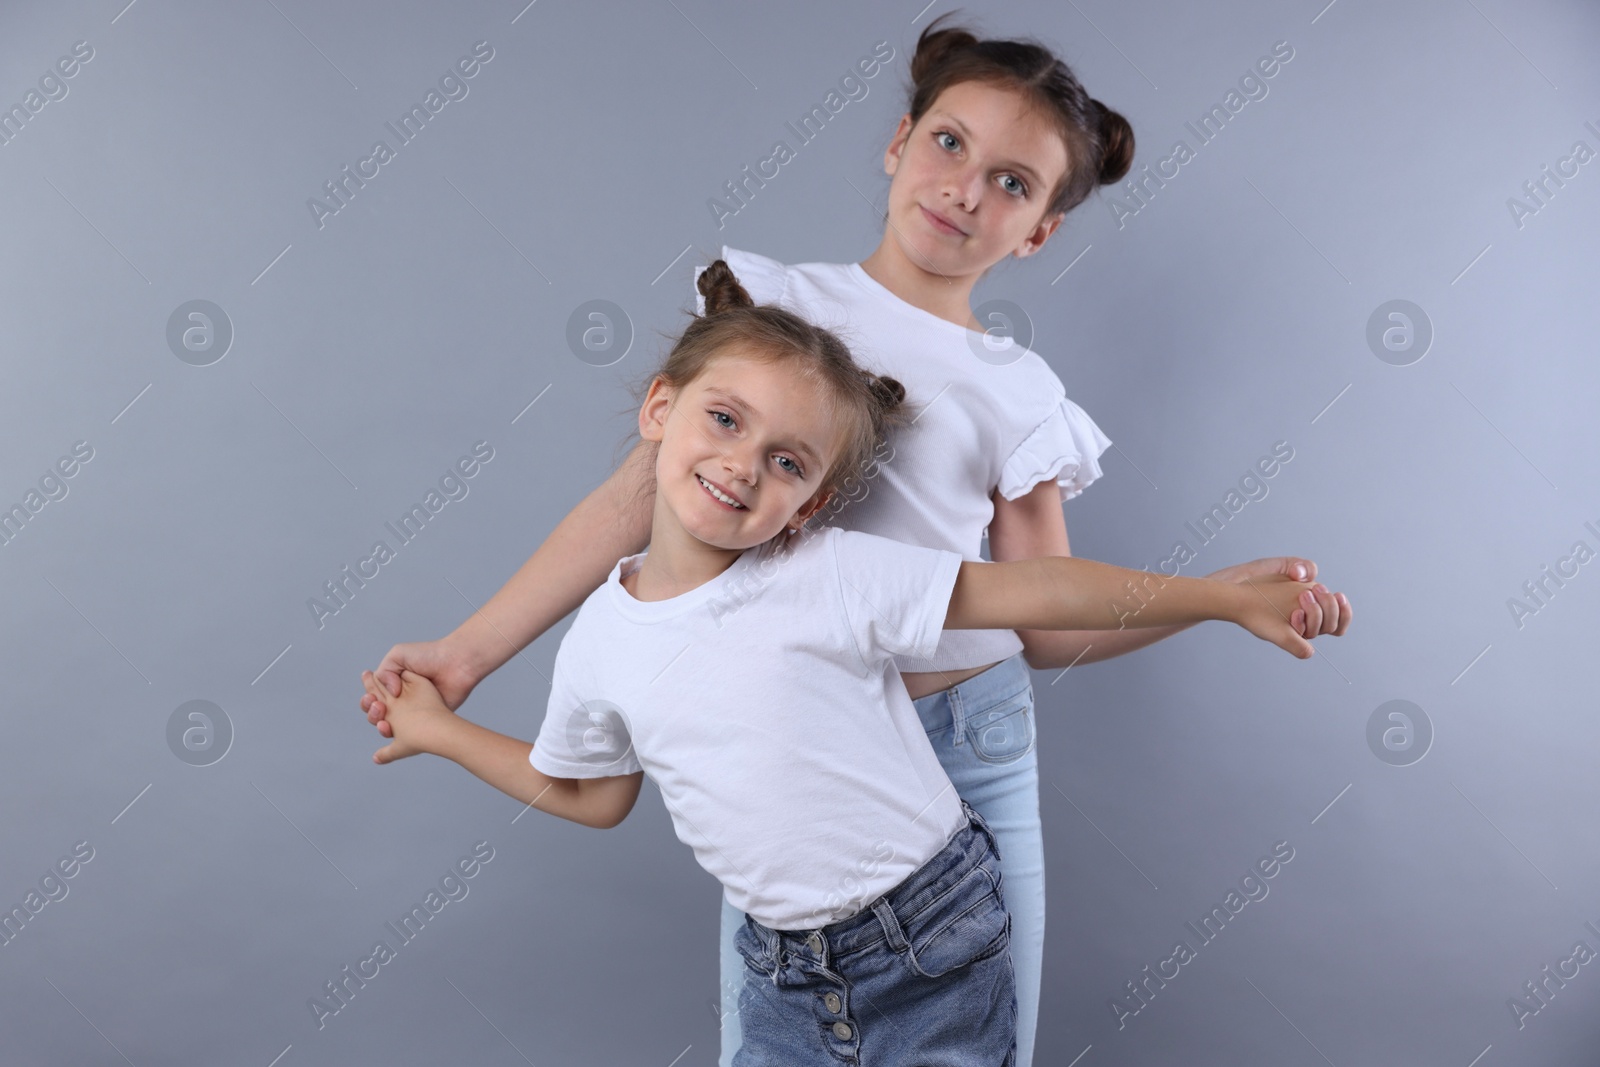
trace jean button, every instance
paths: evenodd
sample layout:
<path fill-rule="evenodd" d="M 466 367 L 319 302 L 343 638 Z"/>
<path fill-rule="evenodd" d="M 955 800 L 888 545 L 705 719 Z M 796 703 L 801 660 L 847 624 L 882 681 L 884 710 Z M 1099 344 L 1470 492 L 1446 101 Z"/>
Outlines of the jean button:
<path fill-rule="evenodd" d="M 841 1040 L 849 1040 L 853 1034 L 850 1026 L 843 1022 L 836 1022 L 832 1028 L 834 1035 Z"/>
<path fill-rule="evenodd" d="M 824 1001 L 828 1011 L 832 1013 L 839 1013 L 841 1006 L 841 1000 L 837 994 L 829 991 L 824 997 Z"/>
<path fill-rule="evenodd" d="M 808 937 L 807 943 L 814 953 L 822 954 L 824 946 L 823 940 L 819 934 L 814 933 Z"/>

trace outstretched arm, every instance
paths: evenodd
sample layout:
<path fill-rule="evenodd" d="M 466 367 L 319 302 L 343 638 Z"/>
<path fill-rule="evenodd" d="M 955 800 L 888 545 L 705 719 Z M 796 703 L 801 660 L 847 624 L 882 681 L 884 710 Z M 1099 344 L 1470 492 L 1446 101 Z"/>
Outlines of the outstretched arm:
<path fill-rule="evenodd" d="M 1014 500 L 1008 500 L 997 492 L 993 496 L 994 516 L 988 531 L 989 556 L 997 562 L 1052 556 L 1071 556 L 1071 552 L 1059 488 L 1051 478 Z M 1084 630 L 1018 630 L 1027 664 L 1034 669 L 1055 669 L 1112 658 L 1142 648 L 1188 628 L 1188 624 L 1151 627 Z M 1305 638 L 1324 634 L 1343 635 L 1352 616 L 1348 599 L 1317 584 L 1301 598 L 1288 620 Z M 1204 577 L 1237 583 L 1279 575 L 1314 582 L 1318 568 L 1313 560 L 1291 557 L 1272 557 L 1223 568 Z"/>
<path fill-rule="evenodd" d="M 436 688 L 425 677 L 406 670 L 401 673 L 402 693 L 389 696 L 389 722 L 395 733 L 393 741 L 374 753 L 374 761 L 382 765 L 419 753 L 432 753 L 456 762 L 482 780 L 523 803 L 592 828 L 614 828 L 631 811 L 640 790 L 643 772 L 599 778 L 570 779 L 547 776 L 529 763 L 530 743 L 493 731 L 454 714 L 444 704 Z M 369 692 L 377 693 L 376 677 L 369 671 L 363 673 L 363 683 Z"/>
<path fill-rule="evenodd" d="M 1242 585 L 1201 578 L 1172 577 L 1071 557 L 1045 557 L 1007 562 L 962 561 L 944 621 L 945 629 L 1104 629 L 1111 623 L 1138 628 L 1187 625 L 1210 619 L 1230 621 L 1304 659 L 1314 654 L 1310 644 L 1288 621 L 1298 597 L 1310 584 L 1280 577 L 1252 580 Z"/>
<path fill-rule="evenodd" d="M 478 683 L 574 609 L 601 584 L 618 559 L 642 550 L 649 542 L 654 496 L 654 474 L 650 461 L 654 450 L 641 441 L 611 476 L 571 510 L 505 585 L 451 634 L 437 641 L 396 645 L 390 649 L 375 672 L 384 688 L 361 697 L 360 705 L 383 736 L 390 736 L 382 692 L 399 693 L 399 671 L 408 668 L 434 681 L 448 709 L 458 709 Z"/>

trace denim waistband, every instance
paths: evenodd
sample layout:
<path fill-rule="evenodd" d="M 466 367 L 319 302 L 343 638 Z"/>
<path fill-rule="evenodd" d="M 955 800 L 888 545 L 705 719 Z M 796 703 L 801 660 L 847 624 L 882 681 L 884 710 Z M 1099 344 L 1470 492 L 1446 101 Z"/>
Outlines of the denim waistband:
<path fill-rule="evenodd" d="M 953 724 L 956 728 L 956 744 L 960 744 L 966 714 L 981 710 L 1027 689 L 1031 684 L 1031 672 L 1021 652 L 947 689 L 925 695 L 913 702 L 925 731 L 931 735 Z"/>
<path fill-rule="evenodd" d="M 826 966 L 827 958 L 848 956 L 888 939 L 887 929 L 906 925 L 989 856 L 998 856 L 998 848 L 992 832 L 980 814 L 962 799 L 961 806 L 966 819 L 941 850 L 877 900 L 852 916 L 816 930 L 774 930 L 747 916 L 747 924 L 779 963 L 792 954 L 806 955 Z"/>

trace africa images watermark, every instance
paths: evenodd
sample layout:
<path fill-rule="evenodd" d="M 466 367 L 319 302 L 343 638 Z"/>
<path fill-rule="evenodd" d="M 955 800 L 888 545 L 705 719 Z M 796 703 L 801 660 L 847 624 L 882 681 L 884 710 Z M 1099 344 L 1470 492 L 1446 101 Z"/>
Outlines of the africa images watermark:
<path fill-rule="evenodd" d="M 471 454 L 462 456 L 438 481 L 438 489 L 430 487 L 420 503 L 416 503 L 395 522 L 386 521 L 384 525 L 400 546 L 408 545 L 449 502 L 463 500 L 471 492 L 468 483 L 496 455 L 488 441 L 478 441 L 472 447 Z M 397 548 L 391 549 L 385 540 L 379 539 L 373 543 L 368 556 L 358 560 L 353 571 L 347 563 L 335 578 L 324 583 L 325 601 L 315 596 L 307 598 L 306 605 L 319 631 L 324 629 L 328 618 L 337 614 L 353 600 L 357 592 L 379 575 L 381 567 L 397 557 Z"/>
<path fill-rule="evenodd" d="M 1122 187 L 1128 200 L 1107 196 L 1107 203 L 1119 230 L 1124 228 L 1127 220 L 1141 212 L 1164 186 L 1179 175 L 1182 167 L 1197 157 L 1197 149 L 1216 139 L 1231 120 L 1241 112 L 1249 102 L 1264 100 L 1270 91 L 1267 82 L 1294 58 L 1295 52 L 1287 40 L 1274 43 L 1271 53 L 1262 57 L 1238 79 L 1238 90 L 1230 88 L 1221 102 L 1214 105 L 1195 123 L 1186 121 L 1185 126 L 1198 143 L 1194 148 L 1182 137 L 1173 144 L 1168 154 L 1157 161 L 1154 174 L 1149 164 L 1142 166 L 1137 174 L 1127 179 Z"/>
<path fill-rule="evenodd" d="M 1214 905 L 1198 924 L 1186 921 L 1185 926 L 1199 946 L 1209 945 L 1250 903 L 1263 901 L 1271 891 L 1266 881 L 1275 877 L 1296 856 L 1293 848 L 1287 840 L 1274 843 L 1270 855 L 1261 857 L 1240 879 L 1238 890 L 1230 888 L 1220 904 Z M 1156 963 L 1154 970 L 1147 964 L 1142 968 L 1143 979 L 1125 981 L 1126 996 L 1112 996 L 1107 1002 L 1117 1018 L 1120 1030 L 1124 1029 L 1127 1019 L 1140 1013 L 1166 984 L 1180 975 L 1182 968 L 1197 959 L 1198 951 L 1186 937 L 1175 942 L 1169 955 Z"/>
<path fill-rule="evenodd" d="M 70 91 L 68 83 L 96 55 L 93 47 L 84 39 L 73 44 L 70 54 L 57 59 L 52 70 L 48 70 L 38 78 L 38 89 L 28 89 L 20 102 L 0 111 L 0 147 L 9 145 L 48 103 L 64 100 Z"/>
<path fill-rule="evenodd" d="M 37 488 L 29 488 L 20 501 L 0 510 L 0 546 L 9 545 L 48 503 L 65 499 L 70 491 L 68 481 L 80 472 L 82 466 L 94 458 L 94 448 L 85 440 L 79 440 L 72 445 L 70 453 L 57 459 L 37 481 Z"/>
<path fill-rule="evenodd" d="M 374 943 L 368 956 L 357 959 L 353 970 L 350 964 L 342 966 L 336 979 L 325 982 L 322 994 L 309 997 L 306 1004 L 321 1031 L 328 1019 L 345 1009 L 360 990 L 382 973 L 381 968 L 397 958 L 398 950 L 418 937 L 430 920 L 438 916 L 449 903 L 464 900 L 471 890 L 468 884 L 495 855 L 492 845 L 484 839 L 472 845 L 472 854 L 461 858 L 439 878 L 437 889 L 430 887 L 420 903 L 416 903 L 396 921 L 385 922 L 384 926 L 399 944 L 392 948 L 387 937 L 381 937 Z"/>
<path fill-rule="evenodd" d="M 1541 566 L 1540 575 L 1523 583 L 1522 592 L 1526 599 L 1512 597 L 1507 599 L 1507 607 L 1518 630 L 1523 629 L 1528 618 L 1539 613 L 1569 581 L 1578 576 L 1581 566 L 1595 558 L 1596 551 L 1580 538 L 1573 543 L 1567 554 L 1557 558 L 1553 567 L 1547 563 Z M 1584 524 L 1587 530 L 1600 540 L 1600 529 L 1591 521 Z"/>
<path fill-rule="evenodd" d="M 1541 167 L 1542 176 L 1524 182 L 1522 188 L 1526 198 L 1510 197 L 1505 201 L 1512 220 L 1518 230 L 1523 229 L 1528 218 L 1537 214 L 1547 206 L 1557 191 L 1565 187 L 1566 181 L 1578 176 L 1580 168 L 1595 157 L 1597 151 L 1582 139 L 1574 142 L 1568 154 L 1557 160 L 1554 173 L 1548 163 Z M 1600 139 L 1600 128 L 1592 121 L 1585 121 L 1585 129 Z"/>
<path fill-rule="evenodd" d="M 390 146 L 385 139 L 374 141 L 368 156 L 357 160 L 354 173 L 346 163 L 335 178 L 324 183 L 323 188 L 331 204 L 316 197 L 307 198 L 306 204 L 319 231 L 325 227 L 326 219 L 342 210 L 370 180 L 378 176 L 381 167 L 396 158 L 398 146 L 409 144 L 448 103 L 465 99 L 470 91 L 467 81 L 476 76 L 496 53 L 486 40 L 473 44 L 471 53 L 457 60 L 452 69 L 440 76 L 437 90 L 430 88 L 420 104 L 415 102 L 398 120 L 398 129 L 394 122 L 384 122 L 397 141 L 397 147 Z"/>
<path fill-rule="evenodd" d="M 67 882 L 79 873 L 83 865 L 91 861 L 95 855 L 93 847 L 86 840 L 74 843 L 70 855 L 63 856 L 39 878 L 39 889 L 29 888 L 21 903 L 0 913 L 0 947 L 9 946 L 39 915 L 49 903 L 65 900 L 70 891 Z"/>
<path fill-rule="evenodd" d="M 1514 996 L 1507 999 L 1507 1006 L 1521 1031 L 1525 1027 L 1528 1019 L 1539 1014 L 1568 982 L 1578 977 L 1582 967 L 1596 960 L 1596 951 L 1583 940 L 1577 940 L 1569 956 L 1557 960 L 1554 970 L 1548 963 L 1542 966 L 1539 979 L 1523 982 L 1525 997 Z M 1600 939 L 1600 931 L 1593 922 L 1586 921 L 1585 928 Z"/>
<path fill-rule="evenodd" d="M 785 126 L 801 147 L 818 137 L 829 121 L 843 111 L 849 102 L 864 100 L 869 92 L 868 81 L 894 58 L 894 50 L 886 40 L 874 44 L 872 53 L 859 59 L 854 66 L 838 79 L 838 88 L 829 90 L 820 105 L 814 105 L 795 122 L 786 122 Z M 797 157 L 797 152 L 783 139 L 774 143 L 768 156 L 756 162 L 753 173 L 750 164 L 741 168 L 740 177 L 726 181 L 723 185 L 727 200 L 711 197 L 707 199 L 707 206 L 719 230 L 754 198 L 755 192 L 777 177 L 781 167 Z"/>
<path fill-rule="evenodd" d="M 1108 602 L 1118 618 L 1118 628 L 1125 628 L 1127 619 L 1138 614 L 1165 584 L 1162 576 L 1174 577 L 1198 556 L 1199 551 L 1218 537 L 1229 521 L 1238 516 L 1248 503 L 1264 500 L 1271 493 L 1267 482 L 1295 457 L 1294 450 L 1288 441 L 1274 442 L 1272 453 L 1260 457 L 1238 480 L 1237 488 L 1230 488 L 1221 500 L 1195 520 L 1186 523 L 1185 528 L 1198 541 L 1198 547 L 1191 547 L 1187 539 L 1175 542 L 1168 556 L 1137 585 L 1130 579 L 1123 584 L 1128 596 L 1128 600 Z"/>

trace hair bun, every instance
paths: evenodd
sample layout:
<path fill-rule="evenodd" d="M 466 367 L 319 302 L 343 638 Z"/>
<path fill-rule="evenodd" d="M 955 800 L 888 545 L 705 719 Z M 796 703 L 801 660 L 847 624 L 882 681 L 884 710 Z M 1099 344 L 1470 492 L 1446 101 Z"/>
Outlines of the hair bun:
<path fill-rule="evenodd" d="M 897 408 L 905 399 L 906 391 L 902 383 L 891 377 L 877 375 L 863 370 L 875 398 L 886 411 Z"/>
<path fill-rule="evenodd" d="M 1130 171 L 1134 153 L 1134 136 L 1131 126 L 1123 115 L 1107 107 L 1098 100 L 1090 99 L 1099 117 L 1099 131 L 1102 148 L 1101 166 L 1098 178 L 1100 184 L 1110 184 L 1120 181 Z"/>
<path fill-rule="evenodd" d="M 910 72 L 913 84 L 920 83 L 926 75 L 944 62 L 951 53 L 978 45 L 978 38 L 966 29 L 958 26 L 940 26 L 956 13 L 948 12 L 932 21 L 919 36 L 916 48 L 910 64 Z"/>
<path fill-rule="evenodd" d="M 704 269 L 697 280 L 697 288 L 705 298 L 705 313 L 709 316 L 734 308 L 755 306 L 753 300 L 724 260 L 717 259 Z"/>

